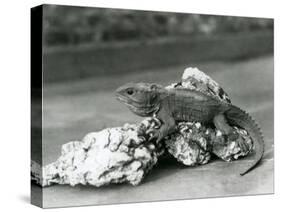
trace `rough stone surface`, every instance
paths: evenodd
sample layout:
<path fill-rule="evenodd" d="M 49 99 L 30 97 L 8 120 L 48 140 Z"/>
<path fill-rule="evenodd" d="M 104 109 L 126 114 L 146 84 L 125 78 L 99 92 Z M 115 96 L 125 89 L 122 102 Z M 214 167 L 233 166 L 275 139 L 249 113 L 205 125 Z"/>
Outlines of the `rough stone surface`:
<path fill-rule="evenodd" d="M 31 161 L 31 180 L 35 182 L 37 184 L 42 185 L 43 183 L 42 173 L 42 169 L 41 165 L 35 162 L 36 161 Z"/>
<path fill-rule="evenodd" d="M 228 141 L 227 138 L 223 137 L 220 131 L 216 130 L 216 135 L 214 139 L 210 140 L 210 144 L 212 147 L 212 153 L 224 160 L 229 162 L 237 159 L 240 157 L 248 155 L 253 149 L 253 142 L 246 130 L 235 127 L 234 128 L 239 135 L 238 139 L 234 141 Z M 244 147 L 243 149 L 240 147 L 239 142 L 243 143 Z"/>
<path fill-rule="evenodd" d="M 246 131 L 242 129 L 235 127 L 234 128 L 239 135 L 239 138 L 234 141 L 229 141 L 227 137 L 222 136 L 222 133 L 218 130 L 210 127 L 206 127 L 202 125 L 198 122 L 182 122 L 177 125 L 178 129 L 177 132 L 167 137 L 164 141 L 166 147 L 168 152 L 180 162 L 188 166 L 193 166 L 200 165 L 208 163 L 211 158 L 212 154 L 213 154 L 225 161 L 232 161 L 237 159 L 240 157 L 245 156 L 251 152 L 253 148 L 253 143 L 250 137 Z M 243 143 L 244 148 L 241 147 L 238 139 Z"/>
<path fill-rule="evenodd" d="M 189 67 L 191 68 L 186 68 L 183 73 L 181 82 L 177 83 L 173 83 L 165 88 L 186 88 L 194 90 L 198 90 L 202 92 L 216 97 L 223 101 L 230 103 L 231 101 L 227 93 L 221 88 L 219 84 L 210 77 L 203 72 L 196 68 L 193 68 Z"/>
<path fill-rule="evenodd" d="M 48 165 L 43 168 L 43 181 L 37 181 L 43 186 L 47 186 L 54 183 L 61 184 L 69 184 L 73 186 L 79 184 L 87 185 L 88 184 L 99 187 L 100 186 L 112 183 L 120 183 L 127 182 L 133 185 L 138 185 L 151 168 L 157 163 L 158 158 L 163 152 L 163 148 L 161 148 L 161 144 L 156 144 L 152 142 L 146 142 L 150 135 L 142 134 L 152 127 L 157 127 L 158 122 L 153 119 L 146 119 L 139 125 L 134 125 L 126 124 L 122 127 L 112 128 L 105 129 L 99 132 L 90 133 L 85 136 L 82 141 L 74 141 L 64 144 L 62 147 L 61 155 L 57 161 Z"/>
<path fill-rule="evenodd" d="M 174 156 L 177 160 L 185 165 L 190 166 L 205 164 L 210 160 L 211 156 L 209 142 L 209 138 L 211 134 L 208 129 L 207 129 L 198 122 L 197 123 L 189 122 L 182 122 L 178 124 L 178 128 L 177 132 L 169 136 L 165 140 L 165 144 L 167 149 L 170 154 Z"/>

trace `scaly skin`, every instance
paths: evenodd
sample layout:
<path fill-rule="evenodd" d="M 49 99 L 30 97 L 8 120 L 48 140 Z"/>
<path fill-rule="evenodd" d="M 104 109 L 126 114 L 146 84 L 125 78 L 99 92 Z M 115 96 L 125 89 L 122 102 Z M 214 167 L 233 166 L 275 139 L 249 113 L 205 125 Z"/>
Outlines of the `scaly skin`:
<path fill-rule="evenodd" d="M 224 102 L 219 99 L 201 92 L 184 88 L 172 89 L 166 89 L 158 84 L 140 83 L 129 83 L 116 89 L 116 95 L 119 100 L 128 106 L 132 112 L 140 116 L 147 117 L 156 116 L 162 123 L 161 127 L 158 131 L 154 131 L 154 137 L 159 141 L 167 135 L 173 132 L 175 129 L 177 121 L 193 121 L 205 124 L 213 123 L 218 130 L 219 130 L 231 140 L 236 140 L 238 136 L 230 125 L 238 126 L 247 130 L 254 143 L 255 149 L 255 157 L 253 163 L 243 171 L 240 175 L 246 174 L 256 166 L 262 158 L 264 150 L 264 141 L 259 128 L 253 119 L 245 112 L 239 108 L 231 104 Z M 243 148 L 244 144 L 238 139 L 240 147 Z"/>

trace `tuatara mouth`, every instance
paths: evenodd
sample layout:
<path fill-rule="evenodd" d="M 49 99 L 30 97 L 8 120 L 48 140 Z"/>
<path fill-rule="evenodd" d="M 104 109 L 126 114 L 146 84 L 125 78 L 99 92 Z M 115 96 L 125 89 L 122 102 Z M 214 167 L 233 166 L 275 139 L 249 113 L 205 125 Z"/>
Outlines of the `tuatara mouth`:
<path fill-rule="evenodd" d="M 116 99 L 121 102 L 128 106 L 129 106 L 129 104 L 127 98 L 117 93 L 116 94 Z"/>
<path fill-rule="evenodd" d="M 122 96 L 118 94 L 116 94 L 116 99 L 122 102 L 126 103 L 125 98 L 122 98 Z"/>
<path fill-rule="evenodd" d="M 117 100 L 118 100 L 123 103 L 134 113 L 140 116 L 145 117 L 149 116 L 154 113 L 158 110 L 158 107 L 150 106 L 144 106 L 138 105 L 138 102 L 131 100 L 129 100 L 133 102 L 131 103 L 129 103 L 127 98 L 117 93 L 116 96 Z"/>
<path fill-rule="evenodd" d="M 133 106 L 129 103 L 128 102 L 127 98 L 119 94 L 116 94 L 116 96 L 117 100 L 125 104 L 126 106 L 130 107 Z"/>

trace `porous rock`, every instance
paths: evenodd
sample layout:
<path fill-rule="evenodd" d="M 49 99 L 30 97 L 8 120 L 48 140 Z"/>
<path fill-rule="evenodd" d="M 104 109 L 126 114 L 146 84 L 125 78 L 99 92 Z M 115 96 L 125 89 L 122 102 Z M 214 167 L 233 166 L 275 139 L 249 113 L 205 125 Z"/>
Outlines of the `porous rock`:
<path fill-rule="evenodd" d="M 190 166 L 205 164 L 210 160 L 211 156 L 209 143 L 209 137 L 211 134 L 208 129 L 203 126 L 198 122 L 182 122 L 177 125 L 178 130 L 174 133 L 168 136 L 164 141 L 167 149 L 170 154 L 174 156 L 177 160 L 185 165 Z"/>
<path fill-rule="evenodd" d="M 89 133 L 80 141 L 74 141 L 67 143 L 62 146 L 61 156 L 55 162 L 43 167 L 43 180 L 39 181 L 43 187 L 54 183 L 61 184 L 69 184 L 73 186 L 79 184 L 85 185 L 87 184 L 99 187 L 103 185 L 107 185 L 111 183 L 120 183 L 127 182 L 133 185 L 138 185 L 149 171 L 157 162 L 159 156 L 163 153 L 163 149 L 160 143 L 147 142 L 150 135 L 145 133 L 148 130 L 157 127 L 158 121 L 153 119 L 146 119 L 138 125 L 126 124 L 122 127 L 110 128 L 97 132 Z"/>
<path fill-rule="evenodd" d="M 31 180 L 35 182 L 37 184 L 41 185 L 43 184 L 42 169 L 41 165 L 38 163 L 32 160 L 31 161 Z"/>
<path fill-rule="evenodd" d="M 206 75 L 202 70 L 201 72 L 198 68 L 194 68 L 190 67 L 185 69 L 182 78 L 181 82 L 171 84 L 165 88 L 171 89 L 178 88 L 185 88 L 193 90 L 197 90 L 220 99 L 221 100 L 230 103 L 231 101 L 228 95 L 217 82 L 213 80 L 210 76 Z"/>
<path fill-rule="evenodd" d="M 253 142 L 247 131 L 243 129 L 236 127 L 234 127 L 234 129 L 239 136 L 236 140 L 232 141 L 228 138 L 222 135 L 220 131 L 216 130 L 215 136 L 211 141 L 210 139 L 210 144 L 212 148 L 211 152 L 217 156 L 225 161 L 232 161 L 244 156 L 248 155 L 253 149 Z"/>

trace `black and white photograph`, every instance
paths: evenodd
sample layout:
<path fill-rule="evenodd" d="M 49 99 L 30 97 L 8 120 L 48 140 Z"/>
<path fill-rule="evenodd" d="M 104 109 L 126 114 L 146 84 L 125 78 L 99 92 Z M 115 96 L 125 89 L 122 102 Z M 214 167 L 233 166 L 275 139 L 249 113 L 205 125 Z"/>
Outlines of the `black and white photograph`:
<path fill-rule="evenodd" d="M 263 17 L 249 17 L 165 11 L 122 9 L 45 4 L 31 8 L 31 201 L 34 205 L 45 208 L 131 203 L 272 194 L 274 191 L 274 19 Z"/>

